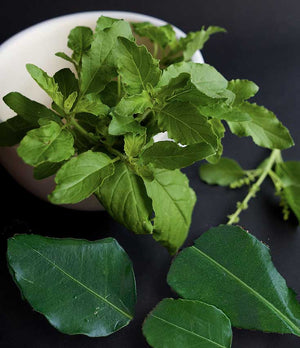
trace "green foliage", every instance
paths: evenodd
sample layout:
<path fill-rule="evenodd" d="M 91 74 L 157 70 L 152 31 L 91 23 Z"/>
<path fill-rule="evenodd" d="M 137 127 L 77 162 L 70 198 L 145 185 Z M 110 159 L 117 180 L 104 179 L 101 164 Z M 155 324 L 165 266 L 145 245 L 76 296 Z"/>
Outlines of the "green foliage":
<path fill-rule="evenodd" d="M 23 296 L 37 312 L 42 313 L 52 325 L 60 331 L 71 335 L 82 334 L 93 337 L 106 336 L 120 329 L 128 324 L 133 317 L 136 299 L 135 280 L 132 265 L 126 253 L 114 239 L 108 238 L 92 242 L 85 240 L 46 238 L 36 235 L 17 235 L 8 240 L 8 246 L 7 257 L 11 273 Z"/>
<path fill-rule="evenodd" d="M 300 306 L 296 299 L 294 292 L 288 288 L 284 279 L 277 271 L 272 263 L 268 247 L 240 227 L 227 226 L 223 225 L 209 230 L 195 241 L 195 245 L 184 250 L 177 256 L 170 269 L 168 276 L 168 283 L 183 298 L 203 301 L 218 307 L 230 318 L 232 325 L 241 328 L 262 330 L 267 332 L 290 333 L 300 336 Z"/>
<path fill-rule="evenodd" d="M 196 50 L 201 49 L 211 35 L 225 30 L 218 27 L 211 27 L 189 34 L 184 38 L 177 39 L 171 24 L 157 27 L 149 23 L 135 23 L 131 25 L 125 21 L 102 16 L 98 19 L 95 31 L 81 26 L 71 30 L 68 40 L 68 46 L 72 51 L 71 57 L 60 51 L 57 55 L 74 64 L 76 74 L 67 68 L 59 70 L 53 77 L 34 65 L 28 64 L 27 69 L 33 78 L 52 99 L 52 110 L 15 92 L 8 94 L 4 99 L 8 106 L 16 112 L 17 116 L 0 124 L 0 146 L 19 144 L 18 153 L 26 163 L 34 166 L 34 177 L 41 179 L 56 174 L 56 187 L 49 198 L 54 204 L 77 203 L 94 193 L 113 218 L 137 234 L 149 233 L 173 253 L 179 249 L 187 235 L 195 202 L 195 195 L 189 187 L 187 178 L 178 170 L 203 159 L 215 164 L 220 158 L 223 150 L 222 141 L 225 131 L 223 121 L 228 122 L 233 132 L 239 135 L 251 135 L 256 143 L 265 147 L 285 148 L 293 144 L 287 131 L 270 111 L 245 101 L 257 92 L 258 87 L 250 81 L 244 80 L 227 81 L 216 69 L 207 64 L 194 63 L 190 59 Z M 153 44 L 153 53 L 136 43 L 132 28 L 137 35 L 148 38 Z M 245 171 L 245 176 L 230 185 L 237 186 L 249 182 L 259 174 L 259 170 L 252 173 Z M 154 143 L 153 137 L 164 130 L 173 142 Z M 295 207 L 295 197 L 289 201 Z"/>
<path fill-rule="evenodd" d="M 160 302 L 148 316 L 143 326 L 143 332 L 150 346 L 156 348 L 179 348 L 188 347 L 211 348 L 227 348 L 231 347 L 232 335 L 231 325 L 230 321 L 222 311 L 213 306 L 199 301 L 195 301 L 179 299 L 175 300 L 171 299 L 165 299 Z"/>

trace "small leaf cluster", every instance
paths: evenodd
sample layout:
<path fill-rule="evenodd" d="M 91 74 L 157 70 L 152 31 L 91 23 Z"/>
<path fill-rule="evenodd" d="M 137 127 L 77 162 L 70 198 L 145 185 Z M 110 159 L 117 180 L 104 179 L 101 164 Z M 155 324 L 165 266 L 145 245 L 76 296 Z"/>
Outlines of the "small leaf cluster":
<path fill-rule="evenodd" d="M 282 149 L 294 145 L 289 133 L 272 112 L 262 107 L 245 101 L 257 93 L 258 88 L 253 82 L 246 80 L 227 81 L 213 66 L 191 62 L 191 57 L 208 39 L 211 34 L 225 30 L 217 27 L 210 27 L 177 39 L 174 31 L 170 25 L 159 27 L 146 23 L 136 23 L 131 26 L 128 22 L 101 16 L 98 21 L 94 32 L 88 27 L 76 27 L 69 33 L 68 46 L 72 51 L 71 55 L 58 51 L 57 56 L 73 64 L 74 69 L 64 68 L 51 77 L 40 68 L 31 64 L 27 64 L 27 70 L 36 82 L 52 99 L 52 108 L 48 108 L 16 92 L 9 93 L 3 100 L 18 115 L 0 124 L 0 145 L 7 146 L 18 144 L 18 155 L 28 164 L 34 167 L 34 176 L 38 180 L 55 174 L 56 187 L 48 199 L 55 204 L 77 203 L 94 194 L 113 218 L 137 234 L 150 234 L 173 254 L 182 245 L 187 235 L 196 198 L 185 176 L 180 169 L 204 158 L 215 164 L 222 154 L 222 141 L 225 131 L 223 121 L 227 122 L 232 132 L 239 136 L 251 136 L 256 144 L 264 147 Z M 148 38 L 154 45 L 152 54 L 145 46 L 137 44 L 135 35 Z M 154 136 L 166 131 L 173 141 L 154 142 Z"/>

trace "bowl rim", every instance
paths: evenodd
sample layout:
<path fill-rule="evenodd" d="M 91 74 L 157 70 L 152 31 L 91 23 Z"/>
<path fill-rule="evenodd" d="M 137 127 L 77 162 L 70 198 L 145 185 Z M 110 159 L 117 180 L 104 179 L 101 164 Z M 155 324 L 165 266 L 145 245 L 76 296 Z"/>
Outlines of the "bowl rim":
<path fill-rule="evenodd" d="M 72 21 L 77 18 L 79 19 L 93 17 L 96 15 L 99 17 L 103 15 L 108 17 L 123 18 L 128 21 L 148 21 L 156 25 L 161 26 L 169 23 L 159 18 L 135 12 L 127 11 L 87 11 L 85 12 L 78 12 L 65 15 L 58 16 L 53 18 L 42 21 L 18 32 L 9 38 L 4 41 L 0 46 L 0 60 L 2 54 L 5 54 L 5 52 L 9 47 L 14 45 L 21 38 L 26 35 L 29 35 L 34 32 L 45 26 L 54 25 L 61 22 L 68 20 Z M 203 56 L 199 50 L 193 55 L 192 60 L 197 63 L 204 63 Z M 178 38 L 186 36 L 186 34 L 180 29 L 170 23 L 175 31 Z"/>

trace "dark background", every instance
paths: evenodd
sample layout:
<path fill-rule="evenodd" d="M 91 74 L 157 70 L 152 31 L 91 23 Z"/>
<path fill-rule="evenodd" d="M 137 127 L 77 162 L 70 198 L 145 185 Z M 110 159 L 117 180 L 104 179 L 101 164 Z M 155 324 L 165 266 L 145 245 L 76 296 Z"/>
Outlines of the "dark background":
<path fill-rule="evenodd" d="M 53 206 L 37 199 L 18 186 L 1 167 L 0 186 L 2 203 L 0 225 L 1 248 L 0 257 L 1 284 L 0 289 L 0 346 L 5 348 L 20 347 L 66 347 L 144 348 L 148 347 L 141 333 L 141 325 L 146 314 L 164 297 L 174 296 L 166 283 L 166 276 L 171 260 L 167 252 L 149 237 L 136 237 L 112 220 L 106 212 L 76 212 Z M 3 1 L 0 10 L 0 43 L 21 30 L 46 19 L 69 13 L 90 10 L 126 10 L 152 15 L 172 23 L 185 31 L 197 30 L 203 25 L 217 25 L 227 27 L 228 35 L 215 35 L 202 51 L 206 62 L 214 66 L 228 78 L 247 78 L 256 82 L 261 89 L 256 101 L 272 109 L 291 131 L 296 143 L 300 144 L 300 121 L 298 107 L 300 92 L 299 78 L 300 38 L 300 0 L 242 0 L 216 0 L 146 1 L 88 0 L 80 1 L 68 0 L 54 1 L 36 0 L 32 1 Z M 97 239 L 109 236 L 115 237 L 128 253 L 133 262 L 137 281 L 138 299 L 135 318 L 131 324 L 110 337 L 94 339 L 82 336 L 68 336 L 60 333 L 50 326 L 42 315 L 35 313 L 27 303 L 23 301 L 7 270 L 5 255 L 7 238 L 17 233 L 29 232 L 49 236 Z M 295 217 L 284 223 L 270 182 L 266 182 L 257 198 L 251 201 L 249 209 L 242 214 L 241 224 L 270 246 L 273 260 L 278 270 L 287 280 L 289 286 L 300 293 L 300 260 L 299 256 L 300 234 Z M 245 195 L 246 189 L 233 191 L 223 188 L 206 186 L 198 179 L 198 164 L 186 170 L 198 197 L 189 237 L 185 245 L 190 245 L 194 239 L 210 227 L 226 222 L 226 215 L 235 210 L 235 202 Z M 286 348 L 300 347 L 300 339 L 289 335 L 267 334 L 234 329 L 233 348 Z M 248 139 L 239 139 L 228 133 L 224 141 L 225 155 L 235 158 L 246 168 L 253 168 L 270 152 L 257 147 Z M 282 153 L 285 159 L 300 159 L 300 145 Z"/>

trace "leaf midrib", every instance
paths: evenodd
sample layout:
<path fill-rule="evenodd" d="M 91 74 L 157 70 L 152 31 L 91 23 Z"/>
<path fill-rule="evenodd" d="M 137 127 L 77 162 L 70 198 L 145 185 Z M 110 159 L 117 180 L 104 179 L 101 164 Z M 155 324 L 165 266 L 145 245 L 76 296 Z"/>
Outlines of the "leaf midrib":
<path fill-rule="evenodd" d="M 289 325 L 291 329 L 300 334 L 300 329 L 287 317 L 269 301 L 246 283 L 215 260 L 205 253 L 199 249 L 194 246 L 190 248 L 196 251 L 206 258 L 212 263 L 216 265 L 219 268 L 226 273 L 235 280 L 248 290 L 259 300 L 276 314 L 279 318 L 285 325 L 287 324 Z"/>
<path fill-rule="evenodd" d="M 221 345 L 218 343 L 211 340 L 210 339 L 200 335 L 192 331 L 190 331 L 184 328 L 173 323 L 155 315 L 151 314 L 152 317 L 157 319 L 167 324 L 183 331 L 191 335 L 195 336 L 199 338 L 207 341 L 212 344 L 216 345 L 217 347 L 226 348 L 226 346 Z"/>
<path fill-rule="evenodd" d="M 132 316 L 121 309 L 103 297 L 75 278 L 70 274 L 68 273 L 62 268 L 52 261 L 47 257 L 27 243 L 22 243 L 26 246 L 30 248 L 39 255 L 56 269 L 69 278 L 74 282 L 82 287 L 90 293 L 96 297 L 100 299 L 107 304 L 127 318 L 131 320 Z"/>

